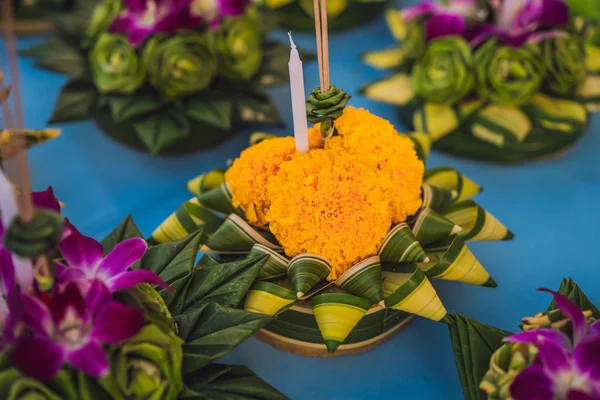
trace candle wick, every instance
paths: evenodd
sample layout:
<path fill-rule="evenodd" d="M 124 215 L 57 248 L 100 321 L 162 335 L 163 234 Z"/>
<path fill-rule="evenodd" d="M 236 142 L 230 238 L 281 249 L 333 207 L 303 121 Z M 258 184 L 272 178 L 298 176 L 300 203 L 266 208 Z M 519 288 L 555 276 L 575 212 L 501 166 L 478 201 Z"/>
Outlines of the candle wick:
<path fill-rule="evenodd" d="M 288 34 L 291 46 L 292 49 L 296 49 L 296 46 L 294 42 L 292 37 L 291 32 L 288 32 Z"/>

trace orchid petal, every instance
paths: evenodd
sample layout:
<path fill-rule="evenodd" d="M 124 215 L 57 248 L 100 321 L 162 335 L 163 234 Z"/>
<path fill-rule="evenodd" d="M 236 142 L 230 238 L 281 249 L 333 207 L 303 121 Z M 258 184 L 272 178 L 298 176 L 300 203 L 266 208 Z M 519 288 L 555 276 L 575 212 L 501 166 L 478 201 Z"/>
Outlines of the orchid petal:
<path fill-rule="evenodd" d="M 600 334 L 600 321 L 596 321 L 588 327 L 588 333 L 589 335 L 594 334 Z"/>
<path fill-rule="evenodd" d="M 152 285 L 158 285 L 164 288 L 168 287 L 164 281 L 153 272 L 149 270 L 141 269 L 142 270 L 129 271 L 109 279 L 105 282 L 111 292 L 131 288 L 143 283 L 148 283 Z"/>
<path fill-rule="evenodd" d="M 589 336 L 582 340 L 575 348 L 573 352 L 573 357 L 575 365 L 580 373 L 588 376 L 595 381 L 600 381 L 600 335 L 592 335 L 594 336 Z"/>
<path fill-rule="evenodd" d="M 539 291 L 543 291 L 551 293 L 553 296 L 558 308 L 568 316 L 572 323 L 573 327 L 573 343 L 575 347 L 586 335 L 587 331 L 587 320 L 585 316 L 578 306 L 566 297 L 552 290 L 544 288 L 540 288 Z"/>
<path fill-rule="evenodd" d="M 12 291 L 16 289 L 16 283 L 15 270 L 11 254 L 8 250 L 4 248 L 0 248 L 0 276 L 2 283 L 2 294 L 6 295 Z"/>
<path fill-rule="evenodd" d="M 439 5 L 432 1 L 424 1 L 412 7 L 406 8 L 401 11 L 402 19 L 407 23 L 415 19 L 416 18 L 436 12 L 440 8 Z"/>
<path fill-rule="evenodd" d="M 147 1 L 145 0 L 125 0 L 125 6 L 127 10 L 126 12 L 135 13 L 144 13 L 147 7 Z"/>
<path fill-rule="evenodd" d="M 92 315 L 96 315 L 99 310 L 106 304 L 111 301 L 111 296 L 109 291 L 107 287 L 100 280 L 95 279 L 91 283 L 88 291 L 86 295 L 85 300 L 86 304 Z"/>
<path fill-rule="evenodd" d="M 48 380 L 55 376 L 62 366 L 65 355 L 65 351 L 62 346 L 46 338 L 21 335 L 16 342 L 10 355 L 11 360 L 14 366 L 20 370 L 23 374 L 31 377 L 37 380 Z"/>
<path fill-rule="evenodd" d="M 94 326 L 90 334 L 90 338 L 96 339 L 104 343 L 113 344 L 123 341 L 137 334 L 142 328 L 144 324 L 144 319 L 143 315 L 139 310 L 125 306 L 115 301 L 111 301 L 100 308 L 99 312 L 94 320 Z"/>
<path fill-rule="evenodd" d="M 61 241 L 59 245 L 59 249 L 70 266 L 77 267 L 88 270 L 93 270 L 98 263 L 102 259 L 103 253 L 103 249 L 101 244 L 93 239 L 82 235 L 74 226 L 70 225 L 71 233 L 68 237 Z"/>
<path fill-rule="evenodd" d="M 91 341 L 76 350 L 69 353 L 66 358 L 68 363 L 89 375 L 95 377 L 103 376 L 109 372 L 109 360 L 103 348 L 98 343 Z"/>
<path fill-rule="evenodd" d="M 550 31 L 546 31 L 535 33 L 527 37 L 527 43 L 533 44 L 537 44 L 544 40 L 556 38 L 561 37 L 567 37 L 570 35 L 564 31 L 556 30 L 552 30 Z"/>
<path fill-rule="evenodd" d="M 21 300 L 23 312 L 23 321 L 28 327 L 32 329 L 35 334 L 45 336 L 50 336 L 53 332 L 53 323 L 51 313 L 47 306 L 38 299 L 26 294 L 23 294 Z"/>
<path fill-rule="evenodd" d="M 220 13 L 226 16 L 238 16 L 242 14 L 250 2 L 247 0 L 218 0 Z"/>
<path fill-rule="evenodd" d="M 35 192 L 31 192 L 32 202 L 35 208 L 45 209 L 54 211 L 60 213 L 61 210 L 60 203 L 54 194 L 52 187 L 48 187 L 45 191 Z"/>
<path fill-rule="evenodd" d="M 465 31 L 465 38 L 470 44 L 473 49 L 483 43 L 490 38 L 498 34 L 498 30 L 493 24 L 479 24 Z"/>
<path fill-rule="evenodd" d="M 533 365 L 522 371 L 517 375 L 510 387 L 510 394 L 514 400 L 549 400 L 554 399 L 555 391 L 555 387 L 554 382 L 551 377 L 547 374 L 541 366 L 537 365 Z"/>
<path fill-rule="evenodd" d="M 524 331 L 508 337 L 504 339 L 506 342 L 521 343 L 530 343 L 538 345 L 550 342 L 555 343 L 561 347 L 569 348 L 571 344 L 569 338 L 561 332 L 550 329 L 535 329 L 537 330 Z"/>
<path fill-rule="evenodd" d="M 450 13 L 439 13 L 428 19 L 425 26 L 426 36 L 426 42 L 436 38 L 453 35 L 460 35 L 464 33 L 466 29 L 466 23 L 463 17 Z"/>
<path fill-rule="evenodd" d="M 549 341 L 544 341 L 538 345 L 539 352 L 538 357 L 545 369 L 554 376 L 558 375 L 562 372 L 571 370 L 572 366 L 569 352 L 566 349 L 555 342 Z"/>
<path fill-rule="evenodd" d="M 85 301 L 76 282 L 69 282 L 64 289 L 53 295 L 51 304 L 50 305 L 50 309 L 54 323 L 59 326 L 63 320 L 72 316 L 71 312 L 76 314 L 74 316 L 85 321 L 88 315 Z"/>
<path fill-rule="evenodd" d="M 114 249 L 98 264 L 98 273 L 108 278 L 115 276 L 124 272 L 132 266 L 137 261 L 142 258 L 147 249 L 147 244 L 142 238 L 131 238 L 116 245 Z"/>
<path fill-rule="evenodd" d="M 567 392 L 566 400 L 597 400 L 597 397 L 592 396 L 585 393 L 579 390 L 576 390 L 572 389 Z"/>
<path fill-rule="evenodd" d="M 539 17 L 538 22 L 540 26 L 545 27 L 566 26 L 570 20 L 570 11 L 568 5 L 562 0 L 543 0 Z"/>
<path fill-rule="evenodd" d="M 84 270 L 74 267 L 62 266 L 64 267 L 60 272 L 56 271 L 57 280 L 57 284 L 62 285 L 68 284 L 68 283 L 73 281 L 78 282 L 87 280 L 87 276 Z"/>

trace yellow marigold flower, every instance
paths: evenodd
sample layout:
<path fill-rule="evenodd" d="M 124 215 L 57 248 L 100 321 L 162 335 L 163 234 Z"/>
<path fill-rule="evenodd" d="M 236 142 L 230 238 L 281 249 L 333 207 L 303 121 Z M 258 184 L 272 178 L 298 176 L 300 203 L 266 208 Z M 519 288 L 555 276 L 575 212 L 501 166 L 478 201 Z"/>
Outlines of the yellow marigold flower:
<path fill-rule="evenodd" d="M 412 141 L 407 136 L 399 134 L 390 122 L 373 114 L 362 108 L 346 107 L 342 116 L 335 121 L 335 127 L 339 136 L 331 138 L 326 141 L 325 148 L 334 148 L 338 147 L 363 154 L 377 164 L 384 175 L 391 180 L 392 185 L 387 194 L 391 202 L 393 222 L 398 223 L 405 221 L 407 217 L 416 213 L 422 204 L 421 189 L 423 181 L 424 167 L 423 162 L 419 160 Z"/>
<path fill-rule="evenodd" d="M 265 215 L 269 206 L 266 187 L 269 176 L 276 174 L 279 169 L 280 164 L 291 159 L 295 154 L 299 155 L 295 149 L 295 142 L 293 137 L 279 137 L 265 140 L 244 150 L 226 172 L 225 178 L 233 195 L 232 203 L 236 207 L 242 207 L 249 223 L 263 227 L 266 223 Z M 309 144 L 311 148 L 323 147 L 322 137 L 318 129 L 312 128 L 309 131 Z"/>
<path fill-rule="evenodd" d="M 356 153 L 350 153 L 337 148 L 325 150 L 313 150 L 304 155 L 298 156 L 282 164 L 277 174 L 269 178 L 267 188 L 271 205 L 267 215 L 270 229 L 282 246 L 288 256 L 292 257 L 302 253 L 310 253 L 319 255 L 328 259 L 333 268 L 327 279 L 334 280 L 352 265 L 372 255 L 376 254 L 391 225 L 391 218 L 389 202 L 382 187 L 385 180 L 381 178 L 376 164 Z"/>

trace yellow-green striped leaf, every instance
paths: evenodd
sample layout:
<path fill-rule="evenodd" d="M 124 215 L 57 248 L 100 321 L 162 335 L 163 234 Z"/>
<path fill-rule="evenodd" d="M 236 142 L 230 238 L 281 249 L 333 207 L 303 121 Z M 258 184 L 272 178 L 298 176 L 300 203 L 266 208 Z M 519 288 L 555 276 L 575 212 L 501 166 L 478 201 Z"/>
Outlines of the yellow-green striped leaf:
<path fill-rule="evenodd" d="M 225 183 L 225 169 L 215 169 L 199 176 L 188 181 L 187 188 L 190 192 L 196 196 L 200 196 L 201 195 L 208 190 L 216 188 Z"/>
<path fill-rule="evenodd" d="M 448 219 L 461 227 L 462 231 L 458 233 L 464 240 L 479 241 L 487 241 L 510 240 L 515 236 L 509 230 L 490 213 L 484 209 L 472 200 L 468 200 L 452 205 L 450 209 L 443 215 Z"/>
<path fill-rule="evenodd" d="M 421 245 L 410 228 L 406 223 L 402 223 L 395 226 L 386 236 L 383 241 L 378 254 L 383 262 L 391 262 L 395 263 L 406 262 L 425 262 L 427 257 Z"/>
<path fill-rule="evenodd" d="M 198 200 L 207 208 L 223 214 L 231 214 L 235 213 L 239 216 L 243 217 L 244 215 L 243 211 L 239 208 L 234 207 L 232 201 L 232 194 L 227 183 L 224 183 L 218 186 L 207 190 L 198 195 Z"/>
<path fill-rule="evenodd" d="M 263 280 L 277 277 L 286 276 L 288 267 L 289 260 L 274 250 L 261 244 L 255 244 L 252 248 L 248 256 L 250 258 L 268 255 L 269 257 L 259 273 L 257 279 Z"/>
<path fill-rule="evenodd" d="M 362 318 L 371 307 L 372 303 L 368 300 L 355 296 L 343 293 L 325 293 L 312 297 L 310 301 L 314 315 L 320 330 L 328 352 L 333 353 L 339 347 Z"/>
<path fill-rule="evenodd" d="M 600 48 L 591 44 L 586 44 L 586 67 L 589 73 L 600 73 Z"/>
<path fill-rule="evenodd" d="M 416 264 L 384 264 L 382 273 L 384 294 L 386 296 L 385 303 L 387 307 L 403 311 L 436 321 L 444 320 L 447 314 L 447 312 L 431 283 L 422 270 Z"/>
<path fill-rule="evenodd" d="M 209 253 L 240 254 L 249 253 L 254 245 L 258 243 L 274 250 L 281 250 L 281 246 L 277 245 L 274 240 L 268 232 L 264 231 L 259 232 L 256 230 L 240 217 L 235 214 L 230 214 L 216 231 L 206 242 L 201 248 L 202 252 Z"/>
<path fill-rule="evenodd" d="M 461 231 L 461 227 L 433 210 L 431 209 L 427 208 L 425 209 L 421 209 L 416 219 L 412 228 L 418 242 L 423 246 L 443 240 Z"/>
<path fill-rule="evenodd" d="M 250 138 L 249 143 L 251 146 L 259 143 L 263 141 L 264 140 L 278 137 L 279 136 L 273 134 L 262 132 L 255 132 L 251 134 Z"/>
<path fill-rule="evenodd" d="M 437 167 L 425 171 L 424 178 L 424 182 L 432 186 L 442 188 L 448 190 L 455 190 L 458 194 L 456 201 L 464 200 L 472 197 L 476 195 L 481 191 L 481 187 L 471 180 L 454 169 L 449 167 Z"/>
<path fill-rule="evenodd" d="M 479 286 L 493 287 L 497 287 L 496 282 L 491 278 L 489 274 L 468 248 L 461 237 L 455 236 L 449 246 L 444 246 L 437 248 L 427 249 L 427 253 L 432 262 L 425 264 L 419 264 L 419 266 L 425 273 L 428 277 L 432 278 L 462 282 Z"/>
<path fill-rule="evenodd" d="M 414 129 L 422 132 L 426 132 L 431 136 L 433 141 L 435 141 L 447 135 L 459 127 L 461 120 L 460 114 L 457 109 L 449 105 L 426 102 L 413 113 L 413 121 Z"/>
<path fill-rule="evenodd" d="M 248 292 L 244 308 L 246 311 L 274 316 L 284 311 L 298 301 L 294 292 L 285 287 L 269 282 L 259 281 L 254 283 Z"/>
<path fill-rule="evenodd" d="M 553 98 L 539 93 L 533 97 L 530 105 L 529 110 L 536 122 L 537 122 L 547 130 L 563 133 L 573 133 L 580 130 L 587 122 L 587 112 L 584 105 L 578 102 L 564 99 Z M 600 96 L 600 87 L 597 92 Z"/>
<path fill-rule="evenodd" d="M 415 151 L 417 152 L 418 158 L 422 161 L 426 161 L 430 151 L 433 141 L 431 136 L 425 133 L 421 132 L 414 132 L 407 135 L 414 143 Z"/>
<path fill-rule="evenodd" d="M 499 147 L 503 147 L 507 144 L 522 143 L 525 139 L 532 129 L 532 124 L 529 118 L 520 108 L 512 106 L 507 106 L 495 104 L 491 104 L 479 111 L 475 117 L 471 126 L 471 131 L 472 135 L 481 140 Z"/>
<path fill-rule="evenodd" d="M 221 225 L 223 219 L 217 216 L 209 210 L 204 207 L 196 198 L 192 198 L 181 206 L 156 228 L 149 240 L 154 243 L 169 243 L 183 238 L 198 230 L 201 227 L 210 225 L 215 227 Z"/>
<path fill-rule="evenodd" d="M 291 281 L 292 287 L 296 293 L 298 298 L 302 298 L 306 294 L 318 283 L 326 278 L 332 269 L 328 261 L 324 258 L 316 255 L 305 253 L 297 256 L 292 259 L 289 264 L 287 273 Z"/>
<path fill-rule="evenodd" d="M 362 88 L 361 92 L 364 96 L 374 100 L 383 102 L 399 106 L 403 106 L 407 104 L 415 98 L 415 94 L 412 82 L 412 78 L 408 75 L 401 73 L 399 73 L 387 78 L 377 81 Z M 417 129 L 422 131 L 422 129 Z"/>
<path fill-rule="evenodd" d="M 364 62 L 369 65 L 375 68 L 380 69 L 387 69 L 395 67 L 401 65 L 405 54 L 400 47 L 396 45 L 392 48 L 383 50 L 371 51 L 363 53 L 361 57 Z"/>
<path fill-rule="evenodd" d="M 576 93 L 576 96 L 586 102 L 596 104 L 600 103 L 600 75 L 590 75 L 579 89 Z"/>
<path fill-rule="evenodd" d="M 436 211 L 446 210 L 455 200 L 458 194 L 455 190 L 448 190 L 440 187 L 432 186 L 426 183 L 422 187 L 422 197 L 423 199 L 422 208 L 430 208 Z"/>
<path fill-rule="evenodd" d="M 0 144 L 7 145 L 17 137 L 24 138 L 24 143 L 25 147 L 29 148 L 33 146 L 55 138 L 59 136 L 61 131 L 57 129 L 31 130 L 27 129 L 21 130 L 4 130 L 0 129 Z M 8 157 L 10 156 L 5 154 L 4 157 Z"/>
<path fill-rule="evenodd" d="M 356 264 L 343 273 L 335 282 L 336 285 L 350 293 L 368 300 L 374 303 L 379 303 L 383 301 L 383 295 L 381 269 L 381 262 L 379 256 L 373 256 Z"/>

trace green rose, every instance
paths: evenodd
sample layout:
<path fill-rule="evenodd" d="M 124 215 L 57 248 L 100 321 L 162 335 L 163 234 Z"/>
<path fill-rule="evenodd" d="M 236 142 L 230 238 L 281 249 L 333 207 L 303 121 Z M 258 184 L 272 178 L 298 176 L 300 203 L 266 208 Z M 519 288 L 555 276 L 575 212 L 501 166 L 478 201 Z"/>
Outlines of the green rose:
<path fill-rule="evenodd" d="M 566 37 L 559 37 L 546 40 L 541 43 L 541 49 L 543 57 L 547 70 L 546 84 L 548 89 L 555 94 L 566 96 L 571 94 L 584 82 L 587 73 L 585 63 L 586 56 L 584 44 L 582 39 L 573 35 Z"/>
<path fill-rule="evenodd" d="M 36 258 L 48 252 L 57 246 L 62 236 L 64 219 L 61 215 L 53 211 L 41 209 L 36 209 L 34 219 L 27 223 L 23 222 L 20 218 L 15 218 L 11 223 L 4 237 L 4 247 L 10 250 L 20 256 L 30 258 Z"/>
<path fill-rule="evenodd" d="M 174 98 L 185 95 L 199 92 L 208 87 L 217 73 L 217 60 L 213 50 L 213 44 L 210 36 L 205 34 L 189 33 L 183 33 L 168 38 L 156 36 L 149 41 L 144 50 L 144 60 L 148 68 L 148 74 L 151 85 L 167 98 Z"/>
<path fill-rule="evenodd" d="M 498 46 L 496 40 L 490 40 L 475 53 L 475 69 L 478 95 L 482 98 L 499 104 L 517 106 L 527 103 L 539 91 L 545 77 L 546 71 L 539 52 L 533 47 L 526 45 L 520 47 Z"/>
<path fill-rule="evenodd" d="M 163 330 L 156 325 L 151 324 L 144 327 L 139 334 L 121 344 L 111 347 L 109 355 L 110 359 L 111 373 L 99 381 L 102 387 L 115 399 L 139 400 L 166 400 L 175 399 L 183 387 L 181 368 L 183 356 L 182 347 L 183 341 L 171 331 Z"/>
<path fill-rule="evenodd" d="M 219 62 L 219 74 L 231 80 L 248 80 L 254 76 L 260 68 L 263 60 L 262 41 L 262 36 L 259 27 L 256 22 L 248 18 L 232 18 L 225 22 L 217 37 L 217 54 Z"/>
<path fill-rule="evenodd" d="M 489 400 L 506 400 L 511 399 L 509 388 L 516 376 L 524 369 L 532 364 L 536 356 L 538 351 L 536 347 L 527 343 L 506 343 L 499 348 L 492 356 L 490 363 L 490 368 L 484 377 L 480 385 L 480 389 L 486 393 Z"/>
<path fill-rule="evenodd" d="M 130 94 L 143 85 L 146 77 L 146 68 L 134 50 L 129 44 L 127 38 L 123 36 L 104 33 L 100 36 L 89 54 L 90 67 L 94 83 L 100 92 L 109 92 Z"/>
<path fill-rule="evenodd" d="M 471 90 L 474 83 L 473 58 L 469 44 L 463 38 L 456 36 L 449 36 L 432 41 L 428 46 L 423 56 L 414 67 L 412 73 L 413 83 L 417 94 L 428 101 L 439 103 L 453 104 L 465 97 Z"/>
<path fill-rule="evenodd" d="M 96 5 L 84 32 L 83 44 L 87 47 L 95 37 L 101 33 L 106 32 L 115 18 L 121 10 L 121 0 L 105 0 Z"/>

